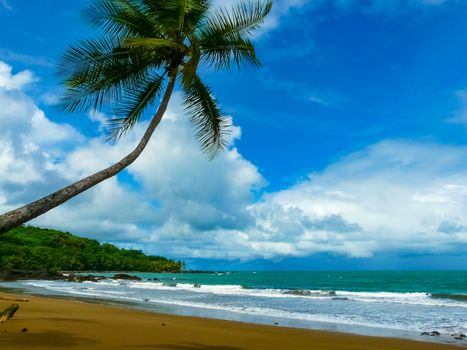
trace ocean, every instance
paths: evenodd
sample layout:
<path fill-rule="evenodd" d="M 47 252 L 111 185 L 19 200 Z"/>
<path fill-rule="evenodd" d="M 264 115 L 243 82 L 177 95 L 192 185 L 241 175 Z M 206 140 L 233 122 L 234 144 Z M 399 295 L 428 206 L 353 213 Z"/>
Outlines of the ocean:
<path fill-rule="evenodd" d="M 467 333 L 467 272 L 288 272 L 237 272 L 182 274 L 156 273 L 131 273 L 142 278 L 142 281 L 104 280 L 99 282 L 27 281 L 0 284 L 1 287 L 20 288 L 30 293 L 88 298 L 104 301 L 123 303 L 131 307 L 165 313 L 169 313 L 302 328 L 320 329 L 369 335 L 399 337 L 430 341 L 455 342 L 467 344 L 467 340 L 455 340 L 453 334 Z M 440 331 L 440 336 L 421 335 L 422 332 Z M 107 276 L 114 275 L 101 273 Z"/>

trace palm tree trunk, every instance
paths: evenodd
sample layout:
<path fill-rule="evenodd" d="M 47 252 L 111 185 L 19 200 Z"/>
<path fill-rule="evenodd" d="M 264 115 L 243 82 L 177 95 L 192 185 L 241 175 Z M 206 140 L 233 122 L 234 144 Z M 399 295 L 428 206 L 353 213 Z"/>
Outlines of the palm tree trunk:
<path fill-rule="evenodd" d="M 177 76 L 176 72 L 171 72 L 170 79 L 163 97 L 158 109 L 151 121 L 145 133 L 139 143 L 133 151 L 113 165 L 57 191 L 36 201 L 4 214 L 0 215 L 0 234 L 4 233 L 9 230 L 37 217 L 56 207 L 81 193 L 107 179 L 116 175 L 135 161 L 146 147 L 154 131 L 160 122 L 166 110 L 174 88 Z"/>

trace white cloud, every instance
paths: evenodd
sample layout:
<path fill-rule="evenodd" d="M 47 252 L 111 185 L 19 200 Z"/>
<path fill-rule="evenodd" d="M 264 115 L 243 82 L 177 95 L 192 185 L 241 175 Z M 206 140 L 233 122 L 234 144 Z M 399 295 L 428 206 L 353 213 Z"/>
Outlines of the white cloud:
<path fill-rule="evenodd" d="M 6 90 L 20 90 L 24 88 L 28 85 L 36 81 L 37 80 L 34 76 L 32 72 L 28 70 L 25 70 L 15 74 L 14 75 L 12 71 L 12 67 L 3 62 L 0 61 L 0 88 Z"/>
<path fill-rule="evenodd" d="M 216 164 L 203 161 L 188 130 L 178 118 L 169 120 L 159 132 L 145 155 L 129 170 L 143 190 L 124 189 L 115 179 L 104 188 L 91 192 L 71 206 L 65 206 L 46 216 L 48 224 L 64 228 L 76 225 L 77 229 L 100 238 L 132 242 L 150 251 L 184 257 L 247 259 L 258 258 L 275 259 L 286 256 L 303 256 L 323 252 L 359 257 L 366 257 L 386 251 L 449 252 L 467 242 L 466 230 L 459 229 L 467 226 L 463 213 L 467 210 L 466 148 L 395 140 L 382 142 L 347 157 L 289 189 L 264 195 L 258 202 L 251 195 L 253 189 L 264 183 L 255 167 L 244 159 L 233 149 Z M 177 143 L 172 142 L 176 134 L 179 138 Z M 432 154 L 442 155 L 433 160 Z M 88 149 L 96 149 L 94 144 Z"/>
<path fill-rule="evenodd" d="M 92 121 L 96 123 L 98 123 L 98 128 L 99 132 L 100 132 L 104 131 L 107 125 L 108 121 L 108 119 L 106 115 L 105 114 L 94 109 L 95 110 L 91 110 L 88 114 L 88 118 Z"/>
<path fill-rule="evenodd" d="M 240 128 L 233 127 L 230 149 L 211 163 L 201 153 L 188 120 L 179 109 L 172 107 L 142 156 L 128 171 L 126 177 L 134 178 L 138 185 L 116 178 L 109 180 L 75 199 L 38 219 L 34 223 L 71 230 L 111 240 L 127 241 L 131 238 L 136 242 L 150 239 L 157 228 L 165 225 L 169 222 L 179 222 L 193 230 L 204 229 L 243 227 L 248 224 L 250 219 L 246 207 L 253 199 L 253 191 L 264 183 L 255 166 L 243 158 L 233 146 L 234 140 L 240 138 Z M 88 139 L 86 143 L 79 141 L 80 136 L 70 125 L 53 123 L 44 114 L 21 89 L 26 84 L 18 84 L 17 76 L 23 76 L 22 72 L 13 76 L 11 67 L 3 63 L 0 78 L 4 83 L 0 91 L 0 101 L 3 107 L 0 113 L 2 147 L 1 158 L 0 196 L 3 200 L 0 206 L 4 211 L 27 202 L 111 164 L 125 155 L 134 147 L 147 124 L 143 123 L 130 135 L 114 145 L 108 143 L 101 137 Z M 56 152 L 67 142 L 72 150 L 66 154 Z M 90 117 L 103 123 L 105 116 L 95 112 Z M 17 90 L 10 91 L 11 86 Z"/>
<path fill-rule="evenodd" d="M 137 183 L 141 190 L 134 190 L 132 186 L 115 179 L 104 186 L 100 186 L 75 200 L 73 206 L 58 208 L 38 221 L 60 227 L 73 225 L 79 220 L 77 228 L 84 232 L 104 233 L 103 239 L 127 240 L 125 227 L 132 224 L 138 226 L 139 234 L 144 236 L 139 241 L 156 241 L 165 236 L 172 236 L 170 240 L 179 235 L 180 228 L 184 227 L 192 233 L 206 230 L 244 228 L 252 221 L 246 208 L 253 199 L 253 191 L 263 185 L 263 180 L 255 167 L 241 156 L 233 146 L 211 163 L 203 156 L 194 137 L 189 121 L 179 110 L 172 105 L 170 110 L 143 154 L 128 170 L 127 174 Z M 108 165 L 126 155 L 136 144 L 145 129 L 146 123 L 141 123 L 135 131 L 114 145 L 107 143 L 101 138 L 90 139 L 88 144 L 78 147 L 68 155 L 62 164 L 62 172 L 75 179 L 87 175 Z M 104 228 L 99 222 L 114 222 L 113 233 Z M 240 137 L 240 130 L 234 127 L 231 142 Z M 69 213 L 81 213 L 78 220 L 70 220 Z M 167 232 L 167 227 L 176 227 L 175 231 Z M 106 201 L 111 192 L 114 197 Z M 120 198 L 114 193 L 121 193 Z M 121 230 L 115 230 L 120 225 Z"/>
<path fill-rule="evenodd" d="M 282 191 L 261 194 L 265 181 L 254 164 L 245 159 L 235 147 L 235 141 L 241 137 L 240 128 L 234 127 L 228 150 L 210 163 L 201 153 L 188 120 L 179 106 L 179 98 L 176 94 L 167 114 L 144 153 L 123 175 L 105 182 L 37 219 L 33 223 L 62 229 L 103 240 L 143 248 L 148 252 L 185 258 L 190 257 L 246 260 L 256 258 L 277 259 L 286 256 L 303 256 L 323 252 L 364 258 L 387 251 L 428 252 L 452 252 L 467 245 L 467 148 L 401 140 L 386 140 L 349 155 L 291 187 Z M 127 137 L 115 144 L 105 143 L 102 137 L 86 139 L 69 125 L 56 123 L 50 120 L 21 89 L 26 83 L 18 84 L 10 66 L 0 71 L 0 106 L 0 210 L 4 211 L 37 198 L 118 160 L 133 148 L 147 124 L 143 122 Z M 62 148 L 66 144 L 71 151 L 64 153 Z"/>
<path fill-rule="evenodd" d="M 310 174 L 309 179 L 287 190 L 267 196 L 265 202 L 271 202 L 282 207 L 298 209 L 309 218 L 337 216 L 360 227 L 352 233 L 338 233 L 336 229 L 329 230 L 325 237 L 329 238 L 326 249 L 331 250 L 341 248 L 351 254 L 370 255 L 382 250 L 446 250 L 455 249 L 455 244 L 467 243 L 467 235 L 460 234 L 455 238 L 442 235 L 438 230 L 441 223 L 446 220 L 461 225 L 466 224 L 463 219 L 467 204 L 467 175 L 465 175 L 467 155 L 467 148 L 432 144 L 422 144 L 405 141 L 384 141 L 353 154 L 330 166 L 321 173 Z"/>
<path fill-rule="evenodd" d="M 28 199 L 50 189 L 50 183 L 57 179 L 53 170 L 56 166 L 56 160 L 62 156 L 62 146 L 71 142 L 76 143 L 83 139 L 81 135 L 69 125 L 53 123 L 44 114 L 22 90 L 37 79 L 30 71 L 24 71 L 12 75 L 12 67 L 0 61 L 0 119 L 0 190 L 3 208 L 10 209 L 14 207 L 16 201 L 21 200 L 25 195 Z"/>

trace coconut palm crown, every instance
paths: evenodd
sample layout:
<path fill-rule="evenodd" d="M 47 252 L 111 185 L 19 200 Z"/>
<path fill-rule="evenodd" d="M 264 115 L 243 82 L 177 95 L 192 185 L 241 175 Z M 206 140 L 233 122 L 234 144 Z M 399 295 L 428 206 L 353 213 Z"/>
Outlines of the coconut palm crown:
<path fill-rule="evenodd" d="M 96 0 L 85 12 L 85 18 L 102 33 L 97 37 L 84 40 L 68 49 L 61 61 L 59 72 L 67 88 L 61 105 L 69 112 L 103 108 L 110 105 L 115 118 L 109 121 L 108 138 L 119 138 L 137 124 L 146 108 L 156 103 L 163 91 L 167 80 L 179 78 L 184 95 L 184 101 L 203 151 L 212 157 L 225 147 L 225 136 L 229 129 L 228 122 L 211 93 L 211 89 L 203 82 L 197 72 L 199 64 L 205 64 L 218 69 L 241 68 L 248 65 L 260 66 L 254 46 L 249 37 L 261 24 L 271 9 L 273 3 L 259 1 L 238 3 L 228 12 L 224 7 L 213 11 L 211 0 Z"/>
<path fill-rule="evenodd" d="M 85 13 L 85 17 L 91 25 L 99 29 L 99 35 L 82 41 L 69 48 L 64 55 L 59 66 L 59 74 L 66 88 L 61 105 L 65 111 L 72 112 L 94 109 L 111 108 L 115 118 L 110 120 L 109 139 L 121 137 L 137 124 L 146 109 L 159 101 L 157 109 L 139 142 L 131 152 L 110 166 L 35 201 L 0 215 L 0 234 L 39 216 L 98 184 L 116 175 L 135 161 L 143 152 L 165 113 L 178 78 L 184 93 L 184 102 L 189 113 L 202 149 L 211 158 L 226 146 L 225 136 L 229 129 L 228 121 L 211 94 L 211 90 L 201 79 L 197 73 L 198 65 L 203 64 L 219 69 L 241 68 L 247 65 L 260 66 L 254 47 L 249 37 L 262 23 L 272 6 L 270 1 L 237 3 L 230 12 L 225 9 L 212 10 L 211 0 L 95 0 Z"/>

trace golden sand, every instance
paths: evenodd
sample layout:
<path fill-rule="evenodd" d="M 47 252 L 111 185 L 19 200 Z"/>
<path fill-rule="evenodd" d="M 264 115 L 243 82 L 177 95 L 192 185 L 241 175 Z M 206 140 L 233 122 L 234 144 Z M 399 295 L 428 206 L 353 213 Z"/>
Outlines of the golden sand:
<path fill-rule="evenodd" d="M 387 338 L 359 336 L 329 332 L 257 325 L 208 319 L 160 314 L 133 310 L 121 307 L 116 307 L 77 301 L 38 297 L 27 297 L 4 293 L 0 293 L 0 311 L 15 302 L 21 306 L 14 318 L 4 324 L 0 324 L 0 350 L 21 349 L 35 350 L 48 349 L 87 349 L 91 350 L 116 349 L 204 350 L 276 350 L 313 349 L 320 350 L 343 349 L 350 350 L 383 349 L 391 350 L 402 349 L 425 350 L 442 349 L 461 349 L 454 346 Z M 5 300 L 6 299 L 19 299 L 28 298 L 30 302 Z"/>

